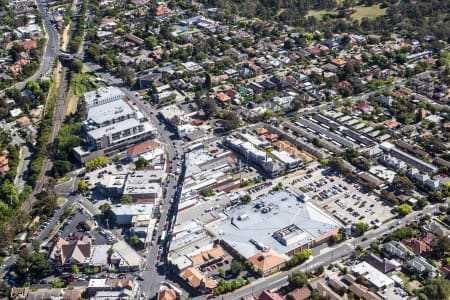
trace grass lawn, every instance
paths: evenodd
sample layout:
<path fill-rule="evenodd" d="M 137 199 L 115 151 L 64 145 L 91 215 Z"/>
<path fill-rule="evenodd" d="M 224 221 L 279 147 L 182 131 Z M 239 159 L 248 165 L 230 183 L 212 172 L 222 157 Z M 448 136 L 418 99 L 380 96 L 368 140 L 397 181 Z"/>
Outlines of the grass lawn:
<path fill-rule="evenodd" d="M 398 272 L 396 275 L 402 279 L 404 284 L 405 285 L 409 283 L 410 279 L 407 275 L 401 272 Z"/>
<path fill-rule="evenodd" d="M 70 180 L 71 179 L 67 176 L 63 176 L 65 177 L 59 178 L 57 180 L 57 184 L 65 183 L 66 182 Z"/>
<path fill-rule="evenodd" d="M 74 74 L 68 93 L 66 101 L 66 115 L 68 115 L 75 112 L 76 110 L 79 98 L 85 93 L 93 90 L 98 87 L 94 83 L 94 76 L 90 74 L 86 73 L 89 70 L 83 66 L 82 73 L 78 74 Z"/>
<path fill-rule="evenodd" d="M 365 7 L 367 6 L 362 6 L 354 7 L 355 13 L 352 14 L 351 17 L 356 20 L 361 21 L 363 17 L 367 17 L 369 19 L 374 19 L 379 16 L 383 15 L 386 13 L 386 9 L 382 9 L 377 5 L 372 5 L 374 6 Z"/>
<path fill-rule="evenodd" d="M 317 19 L 320 20 L 322 20 L 324 15 L 328 15 L 326 14 L 333 15 L 337 15 L 337 13 L 333 11 L 323 10 L 310 10 L 306 16 L 306 17 L 313 16 Z"/>
<path fill-rule="evenodd" d="M 61 205 L 65 203 L 67 200 L 66 198 L 62 197 L 58 197 L 57 201 L 57 205 Z"/>

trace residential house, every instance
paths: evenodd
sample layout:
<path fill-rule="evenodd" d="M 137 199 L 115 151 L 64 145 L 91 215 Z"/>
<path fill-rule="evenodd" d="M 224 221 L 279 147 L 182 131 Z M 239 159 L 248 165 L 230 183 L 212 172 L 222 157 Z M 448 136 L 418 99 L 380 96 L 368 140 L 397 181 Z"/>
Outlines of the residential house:
<path fill-rule="evenodd" d="M 383 273 L 387 273 L 392 271 L 396 269 L 396 264 L 393 263 L 389 260 L 385 258 L 381 258 L 371 253 L 365 256 L 364 260 L 381 272 Z"/>
<path fill-rule="evenodd" d="M 370 300 L 381 300 L 382 298 L 378 296 L 374 293 L 370 291 L 369 290 L 369 289 L 364 286 L 354 282 L 348 288 L 348 290 L 352 292 L 353 294 L 361 299 Z"/>
<path fill-rule="evenodd" d="M 1 152 L 0 161 L 0 174 L 4 175 L 9 172 L 10 168 L 9 167 L 9 158 L 8 154 L 9 154 L 7 150 L 6 149 Z"/>
<path fill-rule="evenodd" d="M 411 248 L 417 255 L 424 256 L 428 255 L 432 250 L 432 248 L 425 243 L 421 241 L 414 238 L 410 239 L 406 239 L 402 240 L 402 243 Z"/>
<path fill-rule="evenodd" d="M 393 105 L 394 99 L 390 96 L 381 95 L 378 97 L 378 101 L 384 105 L 390 107 Z"/>
<path fill-rule="evenodd" d="M 429 277 L 436 277 L 437 275 L 437 269 L 433 266 L 427 262 L 425 258 L 418 256 L 417 256 L 407 262 L 407 268 L 411 270 L 412 272 L 416 272 L 422 274 L 423 274 Z"/>
<path fill-rule="evenodd" d="M 210 278 L 205 277 L 203 273 L 202 273 L 197 269 L 193 267 L 189 267 L 179 273 L 179 277 L 186 281 L 189 285 L 195 289 L 196 289 L 201 292 L 204 293 L 212 292 L 215 287 L 217 286 L 217 282 L 214 280 Z"/>
<path fill-rule="evenodd" d="M 311 291 L 308 287 L 304 287 L 302 288 L 297 288 L 291 292 L 286 295 L 286 299 L 289 300 L 306 300 L 310 298 L 311 296 Z"/>
<path fill-rule="evenodd" d="M 396 257 L 403 259 L 414 256 L 414 253 L 407 248 L 406 246 L 399 242 L 395 241 L 390 241 L 390 242 L 383 244 L 383 249 L 388 255 Z"/>
<path fill-rule="evenodd" d="M 73 264 L 77 265 L 81 268 L 90 267 L 90 263 L 89 258 L 91 257 L 92 249 L 91 239 L 85 235 L 81 235 L 79 240 L 77 237 L 74 241 L 67 241 L 59 237 L 54 244 L 49 255 L 49 265 L 50 269 L 56 270 L 60 271 L 70 269 Z"/>
<path fill-rule="evenodd" d="M 426 232 L 421 233 L 418 238 L 421 241 L 427 244 L 427 245 L 431 245 L 433 242 L 433 241 L 437 239 L 437 236 L 430 232 L 426 231 Z"/>
<path fill-rule="evenodd" d="M 125 39 L 133 43 L 137 46 L 141 46 L 144 45 L 144 40 L 132 34 L 127 34 L 125 37 Z"/>
<path fill-rule="evenodd" d="M 224 106 L 228 105 L 231 100 L 231 98 L 226 94 L 222 92 L 215 94 L 215 99 L 219 101 L 222 106 Z"/>
<path fill-rule="evenodd" d="M 370 105 L 364 102 L 360 102 L 358 105 L 358 109 L 365 113 L 369 113 L 368 114 L 372 112 L 374 108 Z"/>
<path fill-rule="evenodd" d="M 264 290 L 258 297 L 258 300 L 284 300 L 284 298 L 279 294 L 268 290 Z"/>
<path fill-rule="evenodd" d="M 234 48 L 231 48 L 227 50 L 226 49 L 225 54 L 226 54 L 231 56 L 238 61 L 248 60 L 248 55 L 239 51 L 238 50 Z"/>
<path fill-rule="evenodd" d="M 312 280 L 309 284 L 311 288 L 317 290 L 322 298 L 332 300 L 340 300 L 343 298 L 342 297 L 331 289 L 328 285 L 324 277 L 319 277 L 319 278 Z"/>

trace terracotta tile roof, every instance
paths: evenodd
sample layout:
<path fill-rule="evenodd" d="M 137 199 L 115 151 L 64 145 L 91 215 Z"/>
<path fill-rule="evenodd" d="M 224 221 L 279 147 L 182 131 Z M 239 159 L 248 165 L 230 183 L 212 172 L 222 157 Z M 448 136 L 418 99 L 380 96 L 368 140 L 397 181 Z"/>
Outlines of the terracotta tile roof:
<path fill-rule="evenodd" d="M 225 254 L 222 248 L 220 247 L 214 247 L 207 251 L 203 251 L 200 253 L 189 258 L 193 261 L 193 265 L 196 266 L 201 265 L 213 259 L 216 259 L 224 256 Z"/>
<path fill-rule="evenodd" d="M 418 239 L 423 242 L 429 245 L 437 238 L 437 236 L 430 232 L 423 232 L 419 237 Z"/>
<path fill-rule="evenodd" d="M 179 297 L 174 289 L 166 289 L 161 291 L 160 291 L 158 295 L 158 300 L 175 300 Z"/>
<path fill-rule="evenodd" d="M 293 300 L 303 300 L 307 299 L 311 296 L 311 292 L 309 288 L 305 287 L 301 288 L 298 288 L 291 292 L 287 295 L 287 298 Z"/>
<path fill-rule="evenodd" d="M 8 153 L 5 149 L 5 151 L 2 151 L 0 158 L 0 172 L 1 174 L 5 174 L 10 170 L 9 165 L 9 158 Z"/>
<path fill-rule="evenodd" d="M 281 265 L 282 264 L 287 260 L 274 250 L 270 248 L 266 251 L 262 251 L 249 258 L 248 261 L 254 265 L 256 267 L 262 272 L 264 272 L 271 269 Z"/>
<path fill-rule="evenodd" d="M 330 62 L 335 65 L 339 67 L 343 67 L 346 63 L 346 61 L 342 59 L 336 58 L 335 59 L 331 59 Z"/>
<path fill-rule="evenodd" d="M 24 46 L 23 47 L 28 50 L 32 49 L 36 49 L 38 46 L 38 41 L 36 40 L 24 40 L 26 41 L 22 41 L 17 44 Z"/>
<path fill-rule="evenodd" d="M 160 145 L 161 144 L 157 141 L 155 140 L 151 140 L 137 145 L 133 147 L 131 147 L 127 150 L 127 154 L 130 155 L 138 155 L 150 151 L 159 147 Z"/>
<path fill-rule="evenodd" d="M 133 289 L 135 285 L 134 279 L 128 278 L 123 278 L 121 279 L 107 279 L 105 283 L 107 286 L 111 286 L 122 289 L 123 288 L 130 290 L 134 290 Z"/>
<path fill-rule="evenodd" d="M 206 288 L 215 288 L 217 285 L 215 281 L 209 278 L 205 278 L 202 273 L 198 270 L 192 267 L 190 267 L 180 272 L 179 276 L 183 279 L 188 281 L 191 286 L 195 288 L 199 288 L 201 286 L 202 282 L 204 283 Z"/>
<path fill-rule="evenodd" d="M 276 141 L 272 144 L 276 147 L 284 151 L 290 153 L 288 154 L 299 155 L 302 153 L 298 149 L 292 146 L 291 146 L 283 141 Z"/>
<path fill-rule="evenodd" d="M 79 289 L 74 289 L 72 290 L 66 289 L 64 290 L 63 291 L 63 300 L 77 300 L 81 298 L 83 290 Z"/>
<path fill-rule="evenodd" d="M 373 106 L 370 105 L 364 102 L 360 102 L 358 105 L 358 108 L 363 111 L 368 112 L 372 111 L 373 110 Z"/>
<path fill-rule="evenodd" d="M 264 291 L 258 296 L 258 300 L 285 300 L 277 293 L 276 293 L 269 291 Z"/>
<path fill-rule="evenodd" d="M 266 128 L 260 127 L 262 128 L 258 128 L 254 131 L 259 135 L 263 135 L 269 133 L 269 132 Z"/>
<path fill-rule="evenodd" d="M 169 14 L 171 11 L 168 7 L 164 5 L 161 5 L 156 8 L 156 13 L 155 11 L 156 16 L 161 16 L 167 14 Z"/>
<path fill-rule="evenodd" d="M 402 240 L 402 243 L 409 247 L 413 249 L 414 252 L 418 255 L 423 255 L 429 253 L 432 249 L 432 248 L 423 242 L 418 240 L 414 238 L 415 239 L 406 239 Z"/>
<path fill-rule="evenodd" d="M 231 98 L 229 96 L 222 92 L 218 93 L 215 96 L 217 99 L 218 100 L 222 102 L 227 102 L 231 100 Z"/>

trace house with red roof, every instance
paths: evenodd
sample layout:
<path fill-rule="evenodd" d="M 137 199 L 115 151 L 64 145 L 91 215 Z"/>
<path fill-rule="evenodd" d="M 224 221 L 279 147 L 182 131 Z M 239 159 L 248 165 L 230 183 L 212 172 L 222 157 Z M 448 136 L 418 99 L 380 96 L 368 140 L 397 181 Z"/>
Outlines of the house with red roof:
<path fill-rule="evenodd" d="M 412 249 L 416 255 L 425 256 L 429 254 L 432 250 L 432 248 L 425 243 L 417 239 L 413 238 L 414 239 L 406 239 L 402 240 L 402 243 Z"/>
<path fill-rule="evenodd" d="M 373 111 L 374 107 L 364 102 L 360 102 L 358 105 L 358 109 L 365 113 L 370 113 Z"/>
<path fill-rule="evenodd" d="M 437 236 L 430 232 L 424 232 L 420 234 L 418 238 L 419 240 L 429 245 L 431 245 L 434 240 L 437 239 Z"/>

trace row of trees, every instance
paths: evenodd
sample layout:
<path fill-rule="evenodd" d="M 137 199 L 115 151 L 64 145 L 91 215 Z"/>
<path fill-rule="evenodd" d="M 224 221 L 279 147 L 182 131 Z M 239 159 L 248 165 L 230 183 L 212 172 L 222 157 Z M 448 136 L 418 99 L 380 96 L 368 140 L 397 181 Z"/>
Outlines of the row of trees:
<path fill-rule="evenodd" d="M 100 156 L 100 157 L 93 159 L 85 163 L 85 165 L 86 169 L 90 170 L 95 168 L 97 167 L 101 167 L 106 165 L 110 162 L 109 161 L 108 157 L 104 156 Z"/>
<path fill-rule="evenodd" d="M 246 278 L 248 279 L 242 278 L 238 278 L 231 281 L 227 281 L 221 278 L 217 286 L 214 290 L 214 294 L 217 295 L 223 294 L 234 291 L 235 290 L 247 284 L 251 284 L 251 278 Z"/>
<path fill-rule="evenodd" d="M 286 262 L 285 267 L 286 269 L 290 269 L 304 262 L 309 259 L 309 258 L 312 254 L 312 251 L 309 249 L 304 249 L 299 253 L 295 254 Z"/>
<path fill-rule="evenodd" d="M 69 48 L 72 53 L 77 53 L 79 50 L 83 40 L 86 27 L 87 27 L 87 23 L 85 15 L 87 10 L 87 1 L 82 1 L 82 6 L 79 12 L 80 16 L 77 20 L 75 28 L 72 31 L 73 35 L 72 38 L 69 43 Z"/>

